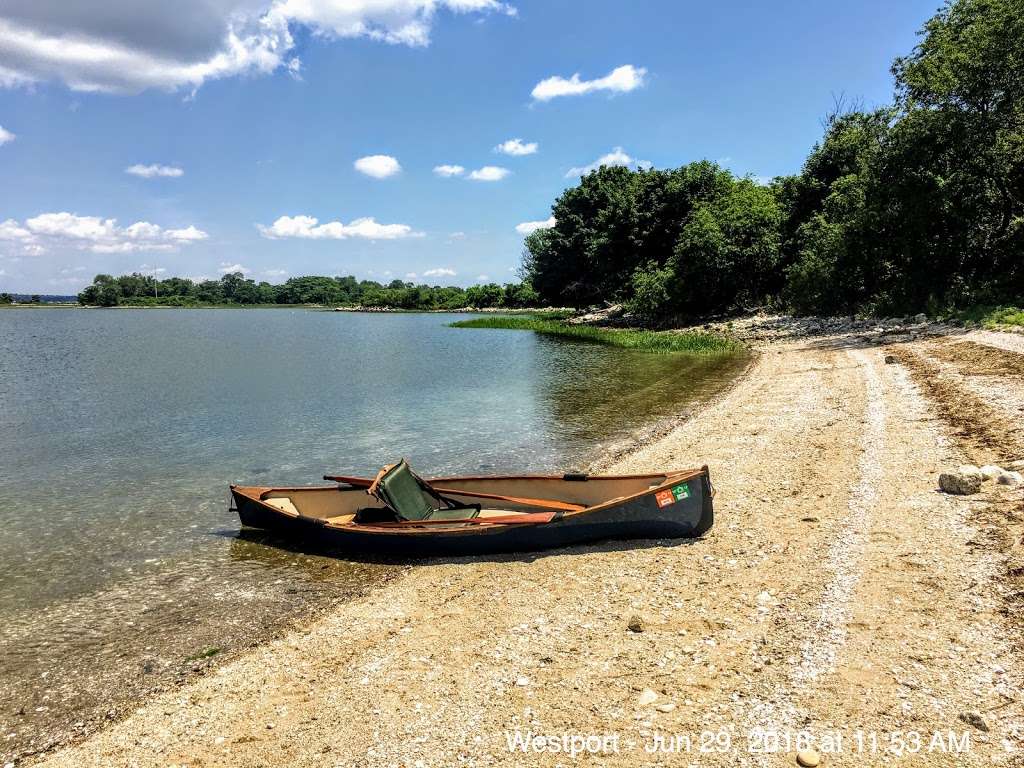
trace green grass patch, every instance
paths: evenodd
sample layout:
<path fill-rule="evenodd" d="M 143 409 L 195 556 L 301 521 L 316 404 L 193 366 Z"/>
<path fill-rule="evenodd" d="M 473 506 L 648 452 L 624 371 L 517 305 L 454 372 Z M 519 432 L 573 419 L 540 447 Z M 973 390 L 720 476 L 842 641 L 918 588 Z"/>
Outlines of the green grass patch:
<path fill-rule="evenodd" d="M 1000 326 L 1024 326 L 1024 309 L 1013 306 L 978 306 L 958 313 L 957 318 L 964 322 L 988 328 L 994 328 Z"/>
<path fill-rule="evenodd" d="M 197 653 L 186 657 L 186 661 L 189 662 L 208 659 L 222 652 L 224 648 L 217 646 L 212 646 L 205 648 Z"/>
<path fill-rule="evenodd" d="M 1020 326 L 1024 326 L 1024 310 L 1016 307 L 1001 307 L 994 310 L 985 317 L 982 322 L 987 326 L 1007 325 Z"/>
<path fill-rule="evenodd" d="M 634 350 L 661 353 L 709 354 L 735 352 L 741 348 L 738 343 L 726 337 L 708 333 L 632 330 L 628 329 L 613 329 L 582 325 L 573 325 L 539 316 L 527 315 L 482 317 L 450 323 L 450 327 L 525 330 L 578 341 L 598 343 Z"/>

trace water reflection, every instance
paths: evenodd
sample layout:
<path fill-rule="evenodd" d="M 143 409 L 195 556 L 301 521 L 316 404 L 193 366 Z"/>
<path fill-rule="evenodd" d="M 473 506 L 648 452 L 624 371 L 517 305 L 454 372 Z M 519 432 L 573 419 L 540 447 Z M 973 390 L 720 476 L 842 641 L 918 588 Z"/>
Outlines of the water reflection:
<path fill-rule="evenodd" d="M 743 371 L 748 359 L 742 354 L 703 356 L 667 355 L 636 352 L 595 345 L 585 345 L 553 337 L 541 337 L 537 342 L 545 352 L 537 358 L 540 363 L 532 380 L 535 398 L 549 409 L 551 421 L 559 424 L 567 442 L 588 442 L 613 438 L 653 420 L 672 415 L 718 392 Z"/>

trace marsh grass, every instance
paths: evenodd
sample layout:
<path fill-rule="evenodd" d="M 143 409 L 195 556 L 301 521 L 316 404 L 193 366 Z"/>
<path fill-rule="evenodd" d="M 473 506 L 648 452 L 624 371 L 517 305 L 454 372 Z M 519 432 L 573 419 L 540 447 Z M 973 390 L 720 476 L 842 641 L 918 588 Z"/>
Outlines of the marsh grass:
<path fill-rule="evenodd" d="M 713 354 L 736 352 L 741 348 L 738 343 L 723 336 L 708 333 L 655 331 L 624 329 L 612 329 L 581 325 L 570 325 L 539 314 L 527 316 L 504 316 L 482 317 L 450 323 L 450 327 L 526 330 L 567 339 L 604 344 L 634 350 L 661 353 Z"/>

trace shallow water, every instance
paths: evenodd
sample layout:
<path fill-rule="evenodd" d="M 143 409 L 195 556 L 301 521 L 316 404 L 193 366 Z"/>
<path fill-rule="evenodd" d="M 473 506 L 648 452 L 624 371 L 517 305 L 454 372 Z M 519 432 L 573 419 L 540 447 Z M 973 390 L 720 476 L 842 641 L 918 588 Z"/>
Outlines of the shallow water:
<path fill-rule="evenodd" d="M 118 687 L 147 688 L 146 675 L 180 674 L 188 657 L 209 646 L 236 647 L 314 602 L 343 598 L 393 571 L 394 565 L 340 561 L 288 550 L 239 533 L 237 518 L 228 511 L 228 483 L 315 484 L 324 473 L 371 474 L 383 464 L 405 455 L 422 474 L 563 471 L 583 465 L 603 441 L 616 440 L 641 423 L 671 414 L 719 389 L 741 370 L 742 359 L 647 354 L 512 331 L 447 328 L 458 315 L 337 313 L 305 310 L 51 310 L 0 311 L 0 673 L 0 723 L 24 746 L 33 732 L 32 720 L 67 712 L 68 724 Z M 110 656 L 117 664 L 97 665 L 72 685 L 77 670 Z M 8 714 L 22 699 L 31 705 L 22 716 Z"/>

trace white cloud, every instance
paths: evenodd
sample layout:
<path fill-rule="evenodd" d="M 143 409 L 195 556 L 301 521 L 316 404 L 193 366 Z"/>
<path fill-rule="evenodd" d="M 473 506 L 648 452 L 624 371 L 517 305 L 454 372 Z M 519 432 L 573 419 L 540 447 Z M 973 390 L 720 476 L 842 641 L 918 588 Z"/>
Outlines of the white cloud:
<path fill-rule="evenodd" d="M 490 279 L 488 275 L 484 274 L 481 274 L 476 277 L 477 282 L 485 282 L 489 280 Z"/>
<path fill-rule="evenodd" d="M 50 235 L 89 240 L 99 240 L 113 237 L 116 230 L 116 222 L 112 219 L 103 220 L 98 217 L 81 217 L 67 212 L 42 214 L 36 217 L 26 220 L 27 227 L 34 234 Z M 139 233 L 139 227 L 134 231 Z"/>
<path fill-rule="evenodd" d="M 32 233 L 13 219 L 8 219 L 4 221 L 0 221 L 0 240 L 32 241 L 33 237 Z"/>
<path fill-rule="evenodd" d="M 372 155 L 359 158 L 354 162 L 354 166 L 357 171 L 373 178 L 382 179 L 396 175 L 401 171 L 401 167 L 396 158 L 388 155 Z"/>
<path fill-rule="evenodd" d="M 439 165 L 434 167 L 433 171 L 435 175 L 442 177 L 447 177 L 460 176 L 465 172 L 465 168 L 460 165 Z"/>
<path fill-rule="evenodd" d="M 297 238 L 306 239 L 337 239 L 360 238 L 372 240 L 390 240 L 414 237 L 422 237 L 423 233 L 414 231 L 408 224 L 380 224 L 372 217 L 366 217 L 353 220 L 349 225 L 335 220 L 320 225 L 317 218 L 304 215 L 298 216 L 280 216 L 270 227 L 256 225 L 262 235 L 269 239 Z"/>
<path fill-rule="evenodd" d="M 166 229 L 148 222 L 137 222 L 126 227 L 118 226 L 116 219 L 77 215 L 66 212 L 46 213 L 27 219 L 23 225 L 12 219 L 0 222 L 0 240 L 13 240 L 24 244 L 25 253 L 37 255 L 44 251 L 44 244 L 66 245 L 99 253 L 125 253 L 139 251 L 176 251 L 180 246 L 208 238 L 208 234 L 192 225 L 182 229 Z"/>
<path fill-rule="evenodd" d="M 432 268 L 423 272 L 423 277 L 451 277 L 456 276 L 457 272 L 449 268 Z"/>
<path fill-rule="evenodd" d="M 177 178 L 184 175 L 184 171 L 181 167 L 168 166 L 156 164 L 147 165 L 135 164 L 125 169 L 125 173 L 143 178 L 164 177 L 173 178 Z"/>
<path fill-rule="evenodd" d="M 289 274 L 289 271 L 285 269 L 265 269 L 262 274 L 268 277 L 283 277 Z"/>
<path fill-rule="evenodd" d="M 275 7 L 276 11 L 292 21 L 307 25 L 323 34 L 341 37 L 366 37 L 388 43 L 419 47 L 429 45 L 431 24 L 436 9 L 443 8 L 455 13 L 486 12 L 501 12 L 511 16 L 517 15 L 514 7 L 495 0 L 281 0 Z"/>
<path fill-rule="evenodd" d="M 321 38 L 367 37 L 389 43 L 422 46 L 429 44 L 432 21 L 440 8 L 453 13 L 499 12 L 514 15 L 515 9 L 497 0 L 178 0 L 174 3 L 121 0 L 82 3 L 40 2 L 33 0 L 4 0 L 0 31 L 0 87 L 17 87 L 58 79 L 74 90 L 131 93 L 149 88 L 196 89 L 208 80 L 244 74 L 267 74 L 281 68 L 297 77 L 302 62 L 294 55 L 293 28 L 302 26 Z"/>
<path fill-rule="evenodd" d="M 0 146 L 12 141 L 16 138 L 16 135 L 0 126 Z"/>
<path fill-rule="evenodd" d="M 408 272 L 405 274 L 405 278 L 411 280 L 417 279 L 418 275 L 414 272 Z"/>
<path fill-rule="evenodd" d="M 221 262 L 221 266 L 218 268 L 218 272 L 222 274 L 227 274 L 240 273 L 244 275 L 250 274 L 251 270 L 238 263 L 233 264 L 226 262 Z"/>
<path fill-rule="evenodd" d="M 621 146 L 615 148 L 610 152 L 600 157 L 593 162 L 585 166 L 571 168 L 566 172 L 565 177 L 568 178 L 585 175 L 603 166 L 613 167 L 614 166 L 628 166 L 637 162 L 636 159 L 628 155 Z"/>
<path fill-rule="evenodd" d="M 551 228 L 555 226 L 556 220 L 553 215 L 546 220 L 540 221 L 529 221 L 518 224 L 515 228 L 518 233 L 525 236 L 530 234 L 538 230 Z"/>
<path fill-rule="evenodd" d="M 466 233 L 462 231 L 456 231 L 449 234 L 449 238 L 452 240 L 460 240 L 465 239 Z"/>
<path fill-rule="evenodd" d="M 208 234 L 192 225 L 183 229 L 176 229 L 168 230 L 164 233 L 170 238 L 179 242 L 192 242 L 207 239 Z"/>
<path fill-rule="evenodd" d="M 501 143 L 495 147 L 495 151 L 504 154 L 512 156 L 524 156 L 534 154 L 538 151 L 538 143 L 534 142 L 524 143 L 520 138 L 513 138 Z"/>
<path fill-rule="evenodd" d="M 510 170 L 502 167 L 494 166 L 484 166 L 471 172 L 468 176 L 469 179 L 477 181 L 485 181 L 489 182 L 502 180 L 510 174 Z"/>
<path fill-rule="evenodd" d="M 631 65 L 625 65 L 616 68 L 604 77 L 592 80 L 581 80 L 579 73 L 575 73 L 568 79 L 558 76 L 553 76 L 540 81 L 534 88 L 531 94 L 534 99 L 540 101 L 548 101 L 557 97 L 587 94 L 595 91 L 628 92 L 643 86 L 647 70 L 642 67 L 635 67 Z"/>

